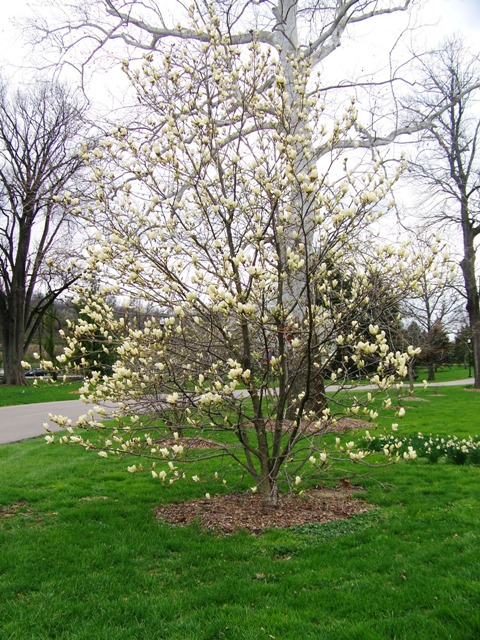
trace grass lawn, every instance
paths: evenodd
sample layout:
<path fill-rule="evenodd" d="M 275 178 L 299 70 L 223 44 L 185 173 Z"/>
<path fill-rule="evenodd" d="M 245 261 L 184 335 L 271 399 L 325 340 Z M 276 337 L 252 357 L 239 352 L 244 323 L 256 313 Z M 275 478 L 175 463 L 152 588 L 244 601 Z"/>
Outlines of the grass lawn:
<path fill-rule="evenodd" d="M 250 640 L 275 638 L 279 640 L 475 640 L 480 638 L 480 466 L 430 465 L 424 460 L 373 470 L 357 466 L 335 471 L 337 478 L 346 476 L 368 489 L 360 495 L 377 509 L 348 521 L 302 527 L 296 530 L 272 530 L 258 537 L 241 532 L 227 537 L 201 531 L 198 526 L 176 527 L 154 520 L 154 507 L 164 501 L 177 501 L 225 490 L 213 484 L 179 484 L 167 489 L 145 475 L 128 475 L 125 461 L 103 460 L 80 449 L 45 445 L 42 438 L 0 447 L 0 639 L 5 640 L 89 639 Z M 401 424 L 400 434 L 417 432 L 455 435 L 479 434 L 480 394 L 456 388 L 447 388 L 438 393 L 420 390 Z"/>
<path fill-rule="evenodd" d="M 429 384 L 433 385 L 437 382 L 445 382 L 465 379 L 469 378 L 469 371 L 468 367 L 457 365 L 452 365 L 450 366 L 440 366 L 435 373 L 435 381 Z M 414 370 L 417 376 L 416 382 L 420 382 L 428 378 L 428 369 L 419 367 Z M 473 374 L 470 369 L 470 378 Z"/>
<path fill-rule="evenodd" d="M 58 401 L 78 399 L 78 390 L 82 385 L 81 381 L 54 382 L 38 379 L 36 385 L 33 384 L 33 380 L 29 380 L 27 386 L 14 386 L 0 385 L 0 407 L 7 406 L 38 403 L 54 401 Z"/>

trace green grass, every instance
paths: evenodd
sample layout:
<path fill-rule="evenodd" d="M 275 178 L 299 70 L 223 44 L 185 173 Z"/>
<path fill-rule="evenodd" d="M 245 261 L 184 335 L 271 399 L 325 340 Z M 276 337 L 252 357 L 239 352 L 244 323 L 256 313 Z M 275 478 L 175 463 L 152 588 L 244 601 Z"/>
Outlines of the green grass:
<path fill-rule="evenodd" d="M 435 384 L 435 382 L 446 382 L 467 379 L 469 378 L 469 371 L 468 367 L 457 365 L 453 365 L 449 366 L 440 366 L 435 373 L 435 381 L 430 384 Z M 416 382 L 420 382 L 428 378 L 428 372 L 427 368 L 421 368 L 419 367 L 414 370 L 417 376 Z M 470 378 L 474 374 L 470 371 Z"/>
<path fill-rule="evenodd" d="M 480 433 L 480 392 L 462 387 L 435 387 L 431 385 L 426 390 L 416 387 L 414 396 L 410 399 L 407 389 L 400 397 L 397 404 L 393 403 L 391 411 L 383 411 L 376 421 L 380 426 L 389 427 L 393 421 L 399 423 L 399 436 L 402 431 L 411 432 L 433 433 L 440 435 L 456 435 L 460 437 L 466 437 Z M 406 416 L 401 421 L 394 415 L 399 405 L 406 407 Z"/>
<path fill-rule="evenodd" d="M 78 399 L 78 389 L 82 386 L 82 381 L 60 382 L 55 383 L 45 380 L 38 380 L 36 385 L 33 384 L 33 380 L 29 380 L 27 386 L 16 386 L 0 385 L 0 407 L 25 404 L 41 403 L 45 402 Z"/>
<path fill-rule="evenodd" d="M 360 495 L 377 508 L 347 521 L 270 531 L 258 537 L 241 532 L 227 537 L 201 531 L 198 526 L 174 527 L 155 520 L 155 505 L 218 492 L 217 485 L 179 484 L 167 489 L 145 475 L 129 475 L 124 462 L 105 460 L 76 448 L 44 445 L 42 438 L 0 447 L 0 506 L 11 510 L 0 521 L 0 639 L 5 640 L 96 639 L 247 640 L 275 638 L 283 640 L 474 640 L 480 637 L 480 491 L 480 467 L 418 462 L 374 470 L 349 466 L 349 478 L 368 489 Z M 413 402 L 397 433 L 478 434 L 480 394 L 449 387 L 436 395 L 429 390 L 416 393 L 429 402 Z M 337 470 L 335 476 L 345 475 L 345 470 Z"/>

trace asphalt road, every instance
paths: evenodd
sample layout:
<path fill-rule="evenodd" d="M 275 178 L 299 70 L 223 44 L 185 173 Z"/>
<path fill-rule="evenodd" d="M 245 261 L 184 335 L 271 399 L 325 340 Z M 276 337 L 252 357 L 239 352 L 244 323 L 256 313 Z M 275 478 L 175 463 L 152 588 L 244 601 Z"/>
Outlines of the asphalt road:
<path fill-rule="evenodd" d="M 0 444 L 10 443 L 46 434 L 43 424 L 48 421 L 48 415 L 64 415 L 72 419 L 72 423 L 80 416 L 86 413 L 90 407 L 79 400 L 62 401 L 34 404 L 18 405 L 6 407 L 0 407 Z M 52 431 L 60 430 L 50 422 L 49 425 Z"/>
<path fill-rule="evenodd" d="M 0 407 L 0 444 L 5 444 L 39 436 L 47 434 L 42 424 L 49 422 L 48 417 L 49 413 L 56 415 L 64 415 L 71 418 L 73 423 L 81 415 L 85 414 L 91 408 L 79 400 L 64 401 L 4 407 Z M 430 387 L 435 388 L 442 386 L 465 386 L 473 383 L 473 378 L 443 383 L 432 383 Z M 49 423 L 52 432 L 60 429 Z M 375 388 L 363 385 L 362 389 Z M 416 387 L 422 387 L 422 384 L 415 384 Z M 326 389 L 334 391 L 334 387 Z"/>

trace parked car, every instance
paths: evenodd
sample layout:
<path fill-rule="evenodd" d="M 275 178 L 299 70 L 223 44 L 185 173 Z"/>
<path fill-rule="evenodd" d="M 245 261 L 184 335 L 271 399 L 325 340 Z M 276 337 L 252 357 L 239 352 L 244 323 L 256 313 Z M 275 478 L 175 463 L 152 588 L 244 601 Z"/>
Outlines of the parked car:
<path fill-rule="evenodd" d="M 47 375 L 46 371 L 42 369 L 31 369 L 25 372 L 25 377 L 43 377 Z"/>

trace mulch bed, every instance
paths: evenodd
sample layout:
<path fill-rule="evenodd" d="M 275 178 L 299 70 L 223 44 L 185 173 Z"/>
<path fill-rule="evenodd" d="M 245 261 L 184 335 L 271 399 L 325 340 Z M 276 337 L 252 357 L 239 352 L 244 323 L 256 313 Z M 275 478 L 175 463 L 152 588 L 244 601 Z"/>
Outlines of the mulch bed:
<path fill-rule="evenodd" d="M 359 419 L 351 418 L 340 418 L 333 422 L 329 422 L 318 426 L 318 422 L 302 421 L 300 428 L 301 433 L 309 435 L 332 433 L 342 434 L 349 430 L 362 428 L 365 429 L 376 427 L 375 423 L 367 422 Z M 284 420 L 284 429 L 287 434 L 291 430 L 295 423 L 292 421 Z M 273 430 L 275 427 L 275 422 L 272 420 L 267 422 L 267 429 Z"/>
<path fill-rule="evenodd" d="M 376 427 L 375 423 L 367 422 L 359 419 L 349 418 L 340 418 L 334 423 L 330 423 L 320 428 L 313 422 L 303 421 L 301 427 L 301 432 L 305 434 L 311 435 L 323 433 L 335 433 L 342 434 L 349 430 L 358 429 L 366 429 Z M 210 449 L 222 447 L 222 445 L 214 441 L 199 437 L 186 437 L 180 436 L 176 439 L 168 436 L 155 440 L 154 444 L 162 446 L 170 447 L 174 445 L 181 445 L 186 449 Z M 293 423 L 290 421 L 285 421 L 285 431 L 288 433 Z M 273 430 L 275 426 L 274 420 L 267 423 L 267 429 Z"/>
<path fill-rule="evenodd" d="M 185 437 L 181 436 L 176 439 L 172 437 L 165 437 L 155 440 L 154 444 L 167 447 L 171 447 L 174 445 L 182 445 L 186 449 L 207 449 L 220 448 L 222 445 L 217 442 L 203 438 L 197 437 Z"/>
<path fill-rule="evenodd" d="M 257 533 L 269 528 L 286 528 L 311 523 L 324 523 L 348 518 L 355 514 L 364 513 L 375 507 L 351 496 L 355 492 L 359 492 L 361 488 L 353 486 L 346 480 L 334 488 L 317 487 L 299 495 L 285 494 L 280 496 L 278 508 L 266 511 L 262 506 L 261 497 L 252 493 L 229 495 L 218 495 L 207 498 L 179 503 L 162 505 L 155 510 L 157 518 L 176 525 L 187 525 L 195 521 L 199 522 L 202 528 L 229 534 L 241 529 Z M 352 418 L 342 418 L 320 430 L 315 424 L 306 422 L 302 424 L 302 433 L 313 434 L 325 431 L 340 434 L 350 430 L 372 428 L 375 424 Z M 221 446 L 213 441 L 201 438 L 190 438 L 180 437 L 176 439 L 166 437 L 156 441 L 159 445 L 170 446 L 180 443 L 184 448 L 199 449 L 215 448 Z M 286 424 L 287 431 L 290 425 Z"/>
<path fill-rule="evenodd" d="M 335 425 L 331 425 L 331 428 L 327 431 L 341 434 L 353 429 L 368 429 L 376 427 L 376 423 L 368 422 L 364 421 L 360 419 L 350 418 L 341 418 L 336 421 Z"/>
<path fill-rule="evenodd" d="M 359 487 L 352 486 L 347 480 L 335 488 L 318 487 L 305 492 L 301 495 L 287 494 L 280 496 L 278 508 L 265 511 L 262 506 L 261 497 L 250 493 L 245 494 L 225 495 L 173 504 L 162 505 L 156 509 L 156 518 L 178 525 L 187 525 L 195 521 L 199 522 L 202 528 L 229 534 L 241 529 L 257 534 L 268 528 L 286 528 L 311 523 L 324 523 L 348 518 L 355 514 L 365 513 L 375 507 L 357 498 L 352 498 L 352 493 L 360 491 Z"/>

